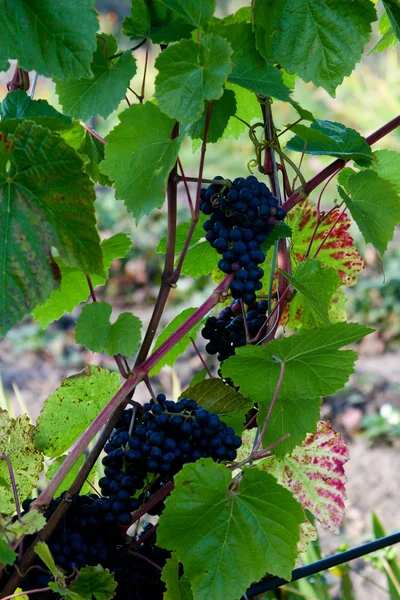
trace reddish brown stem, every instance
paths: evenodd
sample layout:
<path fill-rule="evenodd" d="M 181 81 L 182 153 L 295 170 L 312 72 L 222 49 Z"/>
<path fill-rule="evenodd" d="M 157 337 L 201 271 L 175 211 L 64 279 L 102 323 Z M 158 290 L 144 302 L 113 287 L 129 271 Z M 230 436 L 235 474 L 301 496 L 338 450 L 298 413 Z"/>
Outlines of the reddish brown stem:
<path fill-rule="evenodd" d="M 201 362 L 209 377 L 212 378 L 212 374 L 205 361 L 193 337 L 190 337 L 190 340 L 193 346 L 195 351 Z"/>
<path fill-rule="evenodd" d="M 281 387 L 285 370 L 285 363 L 281 362 L 280 372 L 272 400 L 270 405 L 265 419 L 260 433 L 256 444 L 253 450 L 253 455 L 256 455 L 260 448 L 262 444 L 263 438 L 274 407 Z"/>

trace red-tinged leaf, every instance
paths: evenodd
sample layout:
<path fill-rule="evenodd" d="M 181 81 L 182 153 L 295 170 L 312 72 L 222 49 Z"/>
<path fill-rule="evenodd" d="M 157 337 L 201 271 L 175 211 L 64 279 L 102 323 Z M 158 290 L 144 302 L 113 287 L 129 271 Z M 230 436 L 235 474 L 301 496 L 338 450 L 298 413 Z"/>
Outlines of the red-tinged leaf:
<path fill-rule="evenodd" d="M 356 248 L 352 238 L 348 231 L 351 223 L 346 211 L 339 219 L 317 257 L 324 266 L 333 267 L 338 273 L 344 286 L 352 286 L 356 284 L 359 276 L 364 271 L 364 262 Z M 316 209 L 306 201 L 298 205 L 288 215 L 287 220 L 292 230 L 292 257 L 296 264 L 303 261 L 316 224 Z M 334 209 L 323 221 L 319 227 L 311 248 L 310 257 L 312 257 L 341 213 L 340 209 Z"/>
<path fill-rule="evenodd" d="M 319 421 L 317 432 L 308 436 L 301 447 L 296 447 L 292 455 L 279 460 L 273 457 L 264 461 L 260 464 L 261 468 L 275 476 L 279 483 L 291 491 L 296 499 L 301 503 L 303 508 L 309 510 L 320 523 L 327 528 L 337 532 L 344 514 L 344 502 L 346 498 L 345 485 L 347 481 L 343 466 L 349 458 L 349 449 L 340 435 L 332 429 L 329 421 Z"/>
<path fill-rule="evenodd" d="M 313 525 L 308 520 L 300 525 L 300 539 L 297 546 L 297 551 L 299 555 L 306 551 L 310 542 L 316 541 L 318 536 L 317 531 Z"/>

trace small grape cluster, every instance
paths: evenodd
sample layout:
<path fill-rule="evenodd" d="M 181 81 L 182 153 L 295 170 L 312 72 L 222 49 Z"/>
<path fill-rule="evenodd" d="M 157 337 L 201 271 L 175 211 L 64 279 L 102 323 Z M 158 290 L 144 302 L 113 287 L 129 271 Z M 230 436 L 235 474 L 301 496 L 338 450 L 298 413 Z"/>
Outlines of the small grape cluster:
<path fill-rule="evenodd" d="M 103 460 L 105 467 L 105 477 L 99 481 L 103 495 L 108 495 L 112 506 L 111 510 L 118 515 L 117 520 L 122 524 L 125 518 L 118 510 L 123 502 L 121 491 L 126 488 L 126 478 L 129 473 L 135 473 L 142 477 L 147 473 L 152 473 L 168 479 L 179 471 L 185 463 L 194 462 L 203 457 L 211 457 L 215 460 L 233 461 L 236 457 L 236 451 L 241 445 L 241 438 L 235 434 L 233 429 L 220 420 L 219 416 L 197 406 L 196 400 L 183 398 L 176 403 L 165 399 L 165 394 L 158 394 L 156 403 L 153 399 L 144 405 L 142 418 L 137 419 L 131 435 L 128 431 L 132 415 L 132 408 L 125 411 L 117 428 L 104 448 L 107 455 Z M 135 491 L 143 486 L 143 480 L 130 482 Z M 134 510 L 131 499 L 125 501 L 130 503 L 130 510 Z"/>
<path fill-rule="evenodd" d="M 245 326 L 240 303 L 240 300 L 234 300 L 231 305 L 223 308 L 217 317 L 212 316 L 208 318 L 201 333 L 204 339 L 209 340 L 205 348 L 208 354 L 212 355 L 217 354 L 218 361 L 222 362 L 235 354 L 235 348 L 246 345 L 246 339 Z M 268 308 L 268 304 L 266 300 L 262 300 L 249 307 L 246 313 L 246 318 L 248 331 L 250 338 L 254 338 L 262 328 L 266 320 Z"/>
<path fill-rule="evenodd" d="M 209 187 L 201 189 L 201 199 L 200 210 L 206 215 L 210 216 L 203 226 L 206 233 L 205 237 L 223 258 L 218 263 L 218 268 L 226 274 L 236 274 L 230 285 L 230 291 L 233 298 L 242 298 L 247 305 L 253 305 L 256 300 L 256 292 L 262 289 L 261 279 L 265 273 L 259 265 L 265 261 L 265 254 L 262 250 L 262 245 L 278 220 L 282 220 L 287 215 L 264 182 L 259 182 L 255 176 L 249 176 L 245 179 L 240 177 L 227 184 L 212 183 Z M 225 180 L 218 175 L 213 181 Z"/>

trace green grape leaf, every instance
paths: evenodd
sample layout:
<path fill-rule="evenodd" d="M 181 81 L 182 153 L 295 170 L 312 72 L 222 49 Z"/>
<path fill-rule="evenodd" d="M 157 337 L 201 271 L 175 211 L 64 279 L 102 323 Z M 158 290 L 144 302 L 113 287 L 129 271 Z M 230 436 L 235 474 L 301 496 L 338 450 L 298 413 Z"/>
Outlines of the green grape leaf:
<path fill-rule="evenodd" d="M 309 110 L 302 108 L 302 106 L 297 102 L 291 99 L 290 103 L 297 112 L 298 114 L 301 118 L 303 120 L 315 122 L 316 120 L 314 116 Z"/>
<path fill-rule="evenodd" d="M 214 248 L 206 241 L 202 241 L 189 248 L 183 264 L 182 274 L 192 277 L 196 277 L 202 275 L 208 275 L 215 269 L 220 257 Z"/>
<path fill-rule="evenodd" d="M 380 177 L 375 171 L 365 170 L 351 176 L 348 181 L 349 196 L 339 187 L 339 192 L 361 232 L 366 243 L 371 243 L 383 257 L 388 244 L 393 238 L 395 227 L 400 221 L 400 200 L 395 188 L 390 182 Z"/>
<path fill-rule="evenodd" d="M 116 199 L 124 199 L 127 209 L 134 214 L 137 222 L 146 214 L 150 213 L 155 208 L 160 208 L 164 202 L 167 180 L 169 174 L 176 160 L 184 133 L 179 137 L 172 140 L 171 133 L 175 122 L 162 113 L 156 104 L 148 102 L 144 104 L 133 105 L 119 115 L 120 122 L 106 138 L 105 160 L 100 164 L 100 171 L 108 176 L 115 182 L 116 194 Z"/>
<path fill-rule="evenodd" d="M 205 380 L 208 374 L 206 369 L 204 368 L 203 368 L 194 376 L 190 382 L 190 387 L 192 387 L 201 382 Z"/>
<path fill-rule="evenodd" d="M 282 396 L 279 394 L 271 414 L 263 439 L 263 447 L 273 444 L 287 434 L 291 437 L 284 441 L 270 451 L 279 459 L 292 452 L 295 447 L 301 444 L 309 433 L 315 431 L 320 417 L 320 408 L 321 402 L 320 398 L 300 398 L 297 396 Z M 266 417 L 271 401 L 272 397 L 267 400 L 259 404 L 259 415 L 256 421 L 261 427 Z"/>
<path fill-rule="evenodd" d="M 132 4 L 131 16 L 125 18 L 122 24 L 122 33 L 128 37 L 135 40 L 139 38 L 149 38 L 155 43 L 166 43 L 180 40 L 183 38 L 190 38 L 193 26 L 182 20 L 176 13 L 165 6 L 163 0 L 136 0 Z"/>
<path fill-rule="evenodd" d="M 297 447 L 291 455 L 279 460 L 274 457 L 263 461 L 257 466 L 275 476 L 279 484 L 287 488 L 302 505 L 303 509 L 308 509 L 322 525 L 338 533 L 344 514 L 346 495 L 345 485 L 347 481 L 343 466 L 349 459 L 349 450 L 341 435 L 334 431 L 328 421 L 319 421 L 316 432 L 308 435 L 303 444 Z"/>
<path fill-rule="evenodd" d="M 291 129 L 297 135 L 288 141 L 287 146 L 289 150 L 315 155 L 327 155 L 345 159 L 346 160 L 370 160 L 373 152 L 363 136 L 353 129 L 348 128 L 340 123 L 321 120 L 317 120 L 308 127 L 301 124 L 296 125 Z"/>
<path fill-rule="evenodd" d="M 12 550 L 6 540 L 0 539 L 0 566 L 5 565 L 12 565 L 15 561 L 18 555 L 15 551 Z"/>
<path fill-rule="evenodd" d="M 337 323 L 317 329 L 302 330 L 289 337 L 272 341 L 267 347 L 249 346 L 238 348 L 235 355 L 224 362 L 221 368 L 224 377 L 230 377 L 236 385 L 240 387 L 243 394 L 252 398 L 254 402 L 262 403 L 271 400 L 275 391 L 281 369 L 281 362 L 285 362 L 285 369 L 279 396 L 293 399 L 314 398 L 334 393 L 343 387 L 352 373 L 357 355 L 353 350 L 338 350 L 342 347 L 357 341 L 374 330 L 355 323 Z M 263 372 L 263 377 L 258 376 Z"/>
<path fill-rule="evenodd" d="M 202 325 L 202 321 L 200 321 L 178 342 L 164 356 L 151 371 L 151 375 L 157 375 L 165 365 L 173 366 L 178 357 L 185 352 L 191 342 L 190 338 L 195 339 L 198 331 Z M 157 350 L 197 309 L 195 308 L 187 308 L 170 321 L 157 338 L 153 351 Z"/>
<path fill-rule="evenodd" d="M 341 214 L 340 209 L 335 209 L 327 215 L 322 211 L 323 222 L 319 225 L 317 234 L 313 240 L 309 254 L 311 257 L 318 249 L 330 230 L 329 238 L 318 253 L 318 258 L 324 266 L 331 267 L 338 272 L 344 286 L 353 286 L 358 282 L 358 277 L 364 270 L 364 262 L 355 246 L 352 238 L 348 232 L 351 222 L 346 213 Z M 304 260 L 316 225 L 316 212 L 314 207 L 306 201 L 297 205 L 293 210 L 288 213 L 287 221 L 292 230 L 291 249 L 291 257 L 295 265 Z"/>
<path fill-rule="evenodd" d="M 48 568 L 55 579 L 60 579 L 65 580 L 64 573 L 56 565 L 52 556 L 48 545 L 44 542 L 37 542 L 34 548 L 35 552 L 38 556 Z"/>
<path fill-rule="evenodd" d="M 78 304 L 87 300 L 89 293 L 88 281 L 84 272 L 74 268 L 68 267 L 61 259 L 57 258 L 56 262 L 60 270 L 61 276 L 61 285 L 59 290 L 54 290 L 44 304 L 38 307 L 32 312 L 36 322 L 39 322 L 42 328 L 46 328 L 51 322 L 58 319 L 66 312 L 71 313 Z M 104 275 L 92 275 L 91 278 L 93 286 L 103 285 L 107 278 L 107 272 L 114 259 L 124 257 L 129 249 L 132 243 L 130 238 L 127 234 L 119 233 L 105 240 L 101 243 L 101 247 L 103 255 L 103 264 L 106 271 Z"/>
<path fill-rule="evenodd" d="M 256 48 L 251 24 L 241 22 L 220 28 L 218 24 L 214 31 L 224 37 L 230 43 L 233 50 L 233 54 L 231 58 L 233 68 L 228 78 L 230 82 L 246 88 L 261 95 L 266 95 L 271 96 L 279 100 L 286 101 L 290 101 L 290 90 L 283 82 L 283 77 L 281 72 L 270 64 L 267 64 Z"/>
<path fill-rule="evenodd" d="M 9 455 L 18 495 L 21 501 L 29 497 L 33 489 L 37 485 L 39 474 L 43 467 L 43 456 L 34 446 L 34 429 L 27 415 L 23 415 L 13 420 L 5 410 L 0 410 L 0 455 Z M 7 463 L 3 458 L 0 462 L 0 514 L 10 515 L 15 513 L 15 503 Z"/>
<path fill-rule="evenodd" d="M 292 276 L 284 273 L 285 276 L 297 291 L 297 293 L 289 304 L 289 322 L 285 325 L 292 330 L 300 327 L 311 328 L 320 324 L 327 324 L 330 322 L 329 311 L 332 303 L 333 295 L 341 284 L 341 280 L 336 270 L 330 267 L 323 267 L 321 261 L 309 258 L 303 262 L 299 263 Z"/>
<path fill-rule="evenodd" d="M 103 143 L 102 143 L 88 132 L 81 127 L 80 129 L 84 132 L 81 142 L 77 149 L 78 152 L 84 162 L 84 171 L 90 176 L 92 180 L 103 186 L 112 186 L 112 183 L 107 176 L 100 172 L 99 167 L 100 162 L 104 161 L 105 147 Z"/>
<path fill-rule="evenodd" d="M 17 128 L 14 134 L 7 137 L 0 133 L 0 196 L 1 208 L 0 229 L 1 233 L 0 258 L 2 269 L 0 276 L 0 285 L 2 301 L 0 316 L 3 335 L 21 318 L 46 300 L 54 288 L 59 287 L 60 272 L 51 255 L 51 247 L 55 246 L 63 260 L 71 267 L 76 267 L 91 273 L 103 273 L 103 267 L 99 236 L 95 225 L 94 202 L 95 196 L 92 182 L 81 170 L 82 162 L 71 147 L 63 139 L 38 125 L 26 120 Z"/>
<path fill-rule="evenodd" d="M 245 415 L 254 405 L 253 401 L 243 396 L 232 387 L 223 383 L 223 381 L 217 377 L 213 377 L 193 385 L 181 393 L 180 398 L 192 398 L 201 406 L 214 413 L 217 413 L 226 424 L 233 428 L 238 435 L 242 433 L 245 423 Z"/>
<path fill-rule="evenodd" d="M 292 235 L 292 231 L 288 224 L 281 221 L 278 221 L 275 225 L 272 230 L 268 235 L 266 240 L 262 245 L 264 253 L 266 253 L 276 244 L 274 243 L 278 241 L 282 238 L 290 238 Z"/>
<path fill-rule="evenodd" d="M 230 58 L 232 53 L 232 49 L 227 41 L 221 37 L 213 34 L 207 34 L 201 37 L 201 43 L 198 44 L 192 40 L 184 40 L 169 47 L 158 56 L 155 65 L 159 72 L 155 81 L 156 90 L 155 96 L 160 109 L 171 118 L 176 119 L 182 123 L 192 123 L 200 119 L 205 107 L 205 101 L 215 100 L 221 98 L 223 91 L 223 85 L 232 69 Z"/>
<path fill-rule="evenodd" d="M 246 413 L 254 406 L 254 402 L 250 399 L 245 397 L 230 386 L 223 383 L 220 378 L 210 378 L 194 385 L 183 391 L 180 397 L 192 398 L 201 406 L 210 411 L 219 415 L 221 419 L 229 426 L 233 427 L 236 433 L 240 435 L 244 429 Z"/>
<path fill-rule="evenodd" d="M 332 96 L 346 75 L 350 75 L 356 64 L 361 58 L 364 46 L 368 42 L 371 31 L 371 23 L 376 20 L 376 11 L 370 0 L 355 0 L 351 2 L 345 2 L 333 0 L 256 0 L 254 8 L 254 23 L 258 50 L 267 61 L 277 62 L 291 73 L 296 73 L 306 82 L 312 81 L 316 86 L 323 86 Z"/>
<path fill-rule="evenodd" d="M 38 418 L 34 436 L 36 448 L 44 452 L 46 456 L 53 458 L 58 457 L 66 451 L 76 439 L 93 421 L 120 387 L 120 378 L 118 373 L 114 373 L 93 365 L 88 365 L 82 372 L 62 380 L 61 386 L 47 398 Z"/>
<path fill-rule="evenodd" d="M 75 335 L 76 342 L 85 346 L 89 349 L 95 352 L 100 352 L 104 350 L 110 356 L 118 354 L 129 357 L 133 356 L 139 345 L 141 337 L 141 328 L 142 324 L 139 318 L 127 312 L 121 313 L 118 317 L 115 323 L 111 324 L 110 320 L 112 309 L 111 305 L 105 302 L 94 302 L 83 307 L 80 315 L 77 320 Z"/>
<path fill-rule="evenodd" d="M 56 92 L 64 113 L 74 118 L 86 121 L 96 115 L 106 118 L 116 109 L 125 96 L 129 85 L 136 72 L 136 61 L 130 50 L 123 52 L 121 56 L 115 59 L 110 60 L 106 57 L 117 53 L 117 44 L 115 38 L 110 35 L 101 34 L 97 41 L 97 48 L 93 56 L 91 67 L 93 78 L 89 79 L 56 79 Z M 105 43 L 107 47 L 107 56 L 106 54 Z"/>
<path fill-rule="evenodd" d="M 230 137 L 237 139 L 247 128 L 246 124 L 241 121 L 249 123 L 256 118 L 260 119 L 260 104 L 257 99 L 256 94 L 245 88 L 234 84 L 228 81 L 225 86 L 227 90 L 233 91 L 235 95 L 236 105 L 236 111 L 235 116 L 231 116 L 220 140 Z M 239 117 L 241 120 L 235 117 Z"/>
<path fill-rule="evenodd" d="M 340 172 L 337 179 L 338 184 L 341 186 L 346 190 L 348 190 L 348 181 L 350 176 L 356 172 L 355 170 L 349 167 L 344 167 Z"/>
<path fill-rule="evenodd" d="M 225 137 L 224 133 L 228 125 L 229 121 L 236 113 L 236 98 L 233 90 L 225 89 L 222 98 L 214 102 L 211 121 L 209 127 L 207 138 L 207 143 L 215 143 L 219 140 Z M 204 133 L 206 114 L 203 112 L 203 116 L 195 123 L 191 127 L 188 134 L 194 139 L 204 139 Z"/>
<path fill-rule="evenodd" d="M 44 516 L 36 511 L 30 511 L 23 516 L 20 521 L 17 520 L 7 525 L 5 532 L 6 536 L 10 543 L 27 535 L 31 535 L 41 530 L 47 522 Z"/>
<path fill-rule="evenodd" d="M 389 181 L 395 188 L 397 193 L 400 193 L 400 152 L 387 149 L 375 151 L 373 156 L 374 160 L 371 167 L 378 175 L 382 179 Z M 342 185 L 348 191 L 345 185 L 338 179 L 339 185 Z"/>
<path fill-rule="evenodd" d="M 191 224 L 191 220 L 180 224 L 177 228 L 176 235 L 175 252 L 179 253 L 183 250 L 184 246 Z M 205 233 L 203 227 L 204 222 L 210 217 L 200 213 L 198 222 L 192 236 L 190 246 L 192 246 L 204 237 Z M 160 241 L 158 245 L 155 250 L 156 253 L 160 253 L 165 254 L 166 250 L 167 240 L 167 236 L 164 236 Z"/>
<path fill-rule="evenodd" d="M 213 16 L 216 5 L 216 0 L 162 0 L 163 4 L 175 12 L 183 20 L 189 23 L 194 28 L 198 28 L 204 26 L 211 17 Z"/>
<path fill-rule="evenodd" d="M 98 27 L 97 15 L 92 0 L 48 0 L 44 2 L 34 2 L 0 3 L 0 69 L 7 69 L 7 59 L 17 59 L 20 67 L 26 71 L 33 70 L 44 76 L 64 78 L 79 77 L 88 77 L 92 75 L 90 65 L 93 53 L 96 47 L 96 34 Z"/>
<path fill-rule="evenodd" d="M 400 39 L 400 5 L 399 0 L 382 0 L 383 6 L 385 7 L 387 15 L 393 31 L 397 38 Z"/>
<path fill-rule="evenodd" d="M 71 600 L 78 600 L 78 597 L 84 600 L 92 600 L 93 597 L 96 600 L 110 600 L 115 597 L 117 583 L 114 578 L 114 574 L 109 571 L 109 569 L 104 569 L 100 564 L 96 566 L 86 566 L 80 569 L 79 576 L 69 588 L 67 595 Z"/>
<path fill-rule="evenodd" d="M 211 459 L 202 459 L 193 464 L 186 465 L 174 478 L 175 488 L 167 500 L 165 509 L 160 518 L 157 534 L 157 544 L 164 548 L 177 551 L 179 561 L 183 564 L 185 576 L 190 582 L 195 600 L 219 600 L 223 598 L 239 598 L 251 583 L 263 577 L 266 572 L 289 579 L 296 560 L 296 548 L 299 538 L 299 526 L 305 519 L 302 509 L 289 492 L 277 484 L 275 478 L 257 469 L 245 469 L 241 481 L 232 489 L 232 473 L 225 467 L 216 463 Z"/>
<path fill-rule="evenodd" d="M 85 461 L 85 456 L 83 454 L 76 462 L 54 494 L 55 497 L 59 496 L 64 491 L 69 489 L 73 483 L 80 469 Z M 66 456 L 61 456 L 52 462 L 48 469 L 46 471 L 46 476 L 49 482 L 50 481 L 66 458 Z M 93 468 L 89 475 L 86 479 L 81 491 L 82 494 L 89 494 L 94 491 L 88 482 L 93 484 L 96 476 L 96 472 Z"/>
<path fill-rule="evenodd" d="M 166 563 L 162 571 L 161 580 L 165 583 L 167 590 L 164 594 L 164 600 L 193 600 L 193 596 L 188 578 L 184 575 L 179 578 L 179 561 L 176 553 L 172 553 L 171 557 L 167 559 Z"/>
<path fill-rule="evenodd" d="M 22 90 L 16 90 L 7 94 L 1 105 L 1 131 L 12 134 L 21 123 L 21 119 L 28 119 L 48 129 L 56 131 L 68 130 L 73 127 L 73 123 L 71 119 L 59 112 L 45 100 L 32 100 L 26 92 Z"/>

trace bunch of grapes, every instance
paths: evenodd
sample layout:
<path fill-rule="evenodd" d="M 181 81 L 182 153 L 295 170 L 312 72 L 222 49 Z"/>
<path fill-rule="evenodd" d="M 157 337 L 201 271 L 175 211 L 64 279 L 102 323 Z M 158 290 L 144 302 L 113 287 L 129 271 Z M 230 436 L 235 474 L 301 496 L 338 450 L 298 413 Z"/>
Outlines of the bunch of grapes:
<path fill-rule="evenodd" d="M 240 303 L 240 300 L 234 300 L 231 305 L 222 309 L 217 317 L 212 316 L 208 318 L 202 331 L 202 337 L 209 341 L 205 348 L 208 354 L 218 354 L 217 358 L 221 362 L 234 355 L 237 347 L 246 345 L 246 339 L 245 326 Z M 248 331 L 250 338 L 254 338 L 262 328 L 266 320 L 268 308 L 268 304 L 266 300 L 262 300 L 253 304 L 246 312 L 246 318 Z"/>
<path fill-rule="evenodd" d="M 262 288 L 261 280 L 264 273 L 263 269 L 258 266 L 265 261 L 265 254 L 262 250 L 262 245 L 278 220 L 282 220 L 287 215 L 264 182 L 259 182 L 255 176 L 249 176 L 245 178 L 236 178 L 232 183 L 226 184 L 213 183 L 207 188 L 201 189 L 201 199 L 200 210 L 206 215 L 210 216 L 203 226 L 206 233 L 205 237 L 223 258 L 218 263 L 218 268 L 225 273 L 234 273 L 235 276 L 230 285 L 230 290 L 233 298 L 242 298 L 247 305 L 253 305 L 256 300 L 256 292 Z M 224 180 L 219 175 L 214 180 Z"/>

